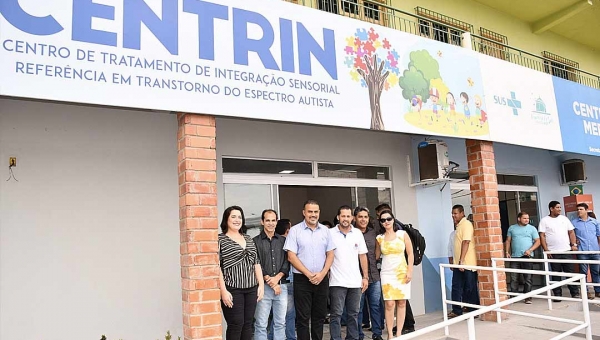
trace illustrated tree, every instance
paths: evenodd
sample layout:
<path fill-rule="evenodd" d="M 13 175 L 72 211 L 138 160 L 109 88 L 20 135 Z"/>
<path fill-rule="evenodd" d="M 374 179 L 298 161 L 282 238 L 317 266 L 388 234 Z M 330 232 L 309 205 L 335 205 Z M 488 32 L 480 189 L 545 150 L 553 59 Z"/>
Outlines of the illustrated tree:
<path fill-rule="evenodd" d="M 410 61 L 408 65 L 409 67 L 414 66 L 418 70 L 422 72 L 424 77 L 429 81 L 432 79 L 441 78 L 438 61 L 432 57 L 428 50 L 419 50 L 417 51 L 412 51 L 410 54 Z"/>
<path fill-rule="evenodd" d="M 402 94 L 405 99 L 411 101 L 414 96 L 420 96 L 422 101 L 425 103 L 429 97 L 429 82 L 425 78 L 422 73 L 413 66 L 403 72 L 403 76 L 400 77 L 399 84 L 402 89 Z"/>
<path fill-rule="evenodd" d="M 434 86 L 432 82 L 439 84 L 440 81 L 443 85 L 439 69 L 439 64 L 437 60 L 435 60 L 427 50 L 418 50 L 410 53 L 410 60 L 407 66 L 399 80 L 399 84 L 402 89 L 403 96 L 406 100 L 411 101 L 414 95 L 420 95 L 423 103 L 426 103 L 429 98 L 429 92 L 430 86 Z M 448 88 L 444 85 L 446 89 Z"/>
<path fill-rule="evenodd" d="M 384 130 L 380 101 L 382 93 L 398 83 L 399 70 L 398 65 L 399 54 L 392 47 L 390 43 L 387 39 L 381 39 L 373 27 L 368 31 L 365 29 L 357 29 L 355 34 L 346 38 L 346 45 L 344 50 L 346 53 L 345 65 L 350 69 L 349 73 L 352 79 L 368 89 L 371 112 L 371 121 L 370 128 L 374 130 Z"/>

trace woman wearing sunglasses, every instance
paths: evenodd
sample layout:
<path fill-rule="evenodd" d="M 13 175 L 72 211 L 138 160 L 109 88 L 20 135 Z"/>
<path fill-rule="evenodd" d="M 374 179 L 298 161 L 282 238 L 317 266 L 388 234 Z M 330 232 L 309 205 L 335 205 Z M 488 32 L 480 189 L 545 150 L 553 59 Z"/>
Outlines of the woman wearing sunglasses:
<path fill-rule="evenodd" d="M 390 210 L 383 210 L 379 217 L 380 226 L 380 231 L 377 237 L 376 250 L 376 258 L 383 257 L 380 275 L 385 306 L 385 313 L 386 329 L 388 333 L 388 339 L 392 339 L 393 335 L 392 330 L 394 326 L 394 310 L 396 310 L 396 325 L 400 330 L 404 323 L 406 308 L 406 300 L 410 299 L 410 284 L 412 277 L 414 257 L 411 240 L 406 232 L 398 228 L 395 224 L 395 218 Z"/>

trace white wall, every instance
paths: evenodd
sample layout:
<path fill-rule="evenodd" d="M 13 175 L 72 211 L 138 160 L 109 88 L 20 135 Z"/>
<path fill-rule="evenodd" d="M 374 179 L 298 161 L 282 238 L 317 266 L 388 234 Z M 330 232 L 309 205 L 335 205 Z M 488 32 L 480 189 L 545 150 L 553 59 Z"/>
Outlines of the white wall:
<path fill-rule="evenodd" d="M 258 121 L 253 121 L 238 119 L 218 118 L 216 123 L 217 127 L 217 142 L 218 164 L 217 168 L 221 171 L 220 160 L 222 156 L 236 156 L 277 159 L 319 161 L 390 166 L 392 170 L 394 206 L 395 213 L 401 220 L 412 223 L 417 227 L 417 207 L 415 189 L 409 188 L 406 157 L 410 153 L 411 143 L 409 135 L 361 130 Z M 420 267 L 416 267 L 411 302 L 415 315 L 424 313 L 423 292 L 423 283 Z M 218 173 L 219 188 L 222 188 L 222 174 Z M 219 196 L 220 211 L 223 211 L 223 197 Z"/>
<path fill-rule="evenodd" d="M 110 339 L 143 340 L 160 338 L 168 330 L 182 336 L 179 247 L 177 156 L 176 136 L 177 124 L 175 115 L 122 110 L 0 99 L 0 271 L 0 339 L 30 339 L 61 340 L 99 339 L 103 333 Z M 9 155 L 18 157 L 14 174 L 19 181 L 6 181 Z"/>

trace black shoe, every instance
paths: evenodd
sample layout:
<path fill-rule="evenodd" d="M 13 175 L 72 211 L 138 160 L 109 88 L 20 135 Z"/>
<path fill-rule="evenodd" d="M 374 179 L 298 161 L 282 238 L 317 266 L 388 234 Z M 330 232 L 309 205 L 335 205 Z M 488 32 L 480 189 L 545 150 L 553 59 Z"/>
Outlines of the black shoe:
<path fill-rule="evenodd" d="M 372 340 L 383 340 L 382 336 L 373 336 Z"/>
<path fill-rule="evenodd" d="M 370 324 L 363 324 L 362 326 L 363 330 L 365 328 L 371 328 Z"/>
<path fill-rule="evenodd" d="M 413 328 L 406 328 L 408 329 L 403 329 L 401 333 L 401 335 L 403 335 L 414 332 L 416 330 Z"/>

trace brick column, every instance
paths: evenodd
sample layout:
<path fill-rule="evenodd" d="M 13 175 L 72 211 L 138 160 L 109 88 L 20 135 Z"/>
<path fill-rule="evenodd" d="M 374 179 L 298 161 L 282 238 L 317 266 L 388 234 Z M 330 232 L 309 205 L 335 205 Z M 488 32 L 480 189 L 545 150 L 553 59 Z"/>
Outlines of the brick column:
<path fill-rule="evenodd" d="M 471 197 L 475 234 L 476 250 L 478 258 L 478 265 L 491 267 L 491 258 L 503 258 L 503 249 L 501 225 L 500 220 L 497 179 L 496 175 L 493 144 L 492 142 L 473 140 L 466 140 L 467 157 L 470 182 Z M 493 284 L 493 275 L 491 271 L 479 271 L 480 304 L 488 306 L 495 303 Z M 499 291 L 506 291 L 506 274 L 498 272 Z M 482 316 L 483 320 L 496 321 L 496 313 L 488 313 Z M 500 295 L 500 301 L 505 300 L 505 296 Z M 502 268 L 505 264 L 501 262 L 497 265 Z"/>
<path fill-rule="evenodd" d="M 215 120 L 213 116 L 189 114 L 178 114 L 178 154 L 180 225 L 180 249 L 181 259 L 183 326 L 185 340 L 197 340 L 222 339 L 222 321 L 220 305 L 220 293 L 218 287 L 219 264 L 218 259 L 218 232 L 216 184 L 216 158 L 215 139 L 216 133 Z"/>

